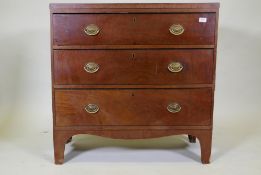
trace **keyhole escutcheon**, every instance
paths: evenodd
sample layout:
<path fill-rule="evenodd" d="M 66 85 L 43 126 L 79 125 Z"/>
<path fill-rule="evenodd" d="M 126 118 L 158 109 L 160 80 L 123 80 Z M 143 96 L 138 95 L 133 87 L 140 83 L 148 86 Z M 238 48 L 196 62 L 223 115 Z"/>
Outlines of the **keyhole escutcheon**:
<path fill-rule="evenodd" d="M 132 59 L 135 59 L 135 53 L 132 53 Z"/>
<path fill-rule="evenodd" d="M 136 17 L 133 17 L 133 22 L 136 23 Z"/>

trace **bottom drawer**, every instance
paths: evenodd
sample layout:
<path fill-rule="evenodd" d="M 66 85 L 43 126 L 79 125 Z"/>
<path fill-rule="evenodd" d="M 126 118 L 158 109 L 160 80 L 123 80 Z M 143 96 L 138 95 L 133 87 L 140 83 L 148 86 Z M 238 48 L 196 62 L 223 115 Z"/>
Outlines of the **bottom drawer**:
<path fill-rule="evenodd" d="M 149 89 L 143 90 L 139 89 L 111 90 L 113 89 L 105 90 L 55 90 L 55 116 L 56 126 L 100 125 L 116 125 L 135 125 L 158 126 L 162 125 L 166 126 L 177 125 L 211 125 L 212 99 L 212 90 L 208 88 L 203 89 L 168 89 L 164 90 L 160 89 Z"/>

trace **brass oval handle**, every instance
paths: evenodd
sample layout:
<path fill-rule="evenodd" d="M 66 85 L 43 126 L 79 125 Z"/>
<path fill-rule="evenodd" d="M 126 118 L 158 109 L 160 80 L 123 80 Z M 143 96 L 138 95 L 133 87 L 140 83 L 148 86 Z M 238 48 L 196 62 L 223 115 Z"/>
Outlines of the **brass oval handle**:
<path fill-rule="evenodd" d="M 185 31 L 184 27 L 180 24 L 172 24 L 174 25 L 170 26 L 169 30 L 171 34 L 176 35 L 180 35 Z"/>
<path fill-rule="evenodd" d="M 95 113 L 96 113 L 100 110 L 99 109 L 98 105 L 94 104 L 89 104 L 85 106 L 85 111 L 92 114 Z"/>
<path fill-rule="evenodd" d="M 172 113 L 176 113 L 181 111 L 181 107 L 178 103 L 174 102 L 175 103 L 171 103 L 167 106 L 167 110 Z"/>
<path fill-rule="evenodd" d="M 86 64 L 85 63 L 84 70 L 89 73 L 94 73 L 98 71 L 99 69 L 99 65 L 97 63 L 91 62 Z"/>
<path fill-rule="evenodd" d="M 183 67 L 183 65 L 179 62 L 171 62 L 168 66 L 168 70 L 171 72 L 177 73 L 181 71 L 182 71 Z"/>
<path fill-rule="evenodd" d="M 84 28 L 84 32 L 88 35 L 90 36 L 94 36 L 98 34 L 100 30 L 98 26 L 94 24 L 90 24 L 88 25 Z"/>

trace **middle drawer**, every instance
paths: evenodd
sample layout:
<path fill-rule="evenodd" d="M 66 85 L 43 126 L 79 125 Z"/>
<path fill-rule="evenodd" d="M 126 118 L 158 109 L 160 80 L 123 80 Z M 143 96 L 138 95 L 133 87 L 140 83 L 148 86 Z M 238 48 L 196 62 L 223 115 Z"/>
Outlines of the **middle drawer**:
<path fill-rule="evenodd" d="M 54 83 L 57 85 L 67 85 L 71 84 L 76 85 L 81 85 L 85 84 L 92 85 L 113 85 L 134 85 L 138 84 L 143 85 L 156 84 L 208 84 L 212 83 L 213 75 L 213 49 L 188 49 L 166 50 L 161 50 L 54 50 Z"/>

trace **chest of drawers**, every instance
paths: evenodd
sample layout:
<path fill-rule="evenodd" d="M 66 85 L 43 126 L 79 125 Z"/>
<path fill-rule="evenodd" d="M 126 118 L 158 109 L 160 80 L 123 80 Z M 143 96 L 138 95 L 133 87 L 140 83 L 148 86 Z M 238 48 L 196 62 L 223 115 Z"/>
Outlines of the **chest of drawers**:
<path fill-rule="evenodd" d="M 186 134 L 192 144 L 198 138 L 201 148 L 201 157 L 202 163 L 209 163 L 212 135 L 214 94 L 218 12 L 219 4 L 215 3 L 205 4 L 50 4 L 51 18 L 51 39 L 52 75 L 54 146 L 55 164 L 62 164 L 64 160 L 64 154 L 65 144 L 71 140 L 72 136 L 79 134 L 90 134 L 119 139 L 142 139 L 181 134 Z"/>

